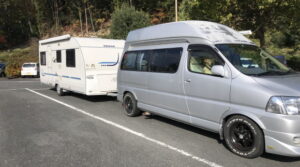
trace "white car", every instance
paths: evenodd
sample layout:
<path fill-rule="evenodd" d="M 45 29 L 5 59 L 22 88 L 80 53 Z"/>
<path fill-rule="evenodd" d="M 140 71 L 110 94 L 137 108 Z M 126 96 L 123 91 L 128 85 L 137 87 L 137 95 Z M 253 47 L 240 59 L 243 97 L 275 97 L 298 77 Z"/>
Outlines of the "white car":
<path fill-rule="evenodd" d="M 242 67 L 247 68 L 259 68 L 259 65 L 254 63 L 252 59 L 250 58 L 242 58 L 240 59 L 241 61 Z"/>
<path fill-rule="evenodd" d="M 39 65 L 38 63 L 30 62 L 28 63 L 24 63 L 22 66 L 21 73 L 21 77 L 32 76 L 34 77 L 38 77 L 39 75 Z"/>

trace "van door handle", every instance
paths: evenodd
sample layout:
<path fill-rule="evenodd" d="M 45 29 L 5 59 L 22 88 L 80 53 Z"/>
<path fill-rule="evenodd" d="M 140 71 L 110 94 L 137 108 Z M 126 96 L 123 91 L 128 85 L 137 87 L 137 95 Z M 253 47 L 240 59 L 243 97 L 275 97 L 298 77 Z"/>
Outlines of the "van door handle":
<path fill-rule="evenodd" d="M 191 79 L 187 79 L 183 81 L 186 83 L 190 83 L 191 81 Z"/>

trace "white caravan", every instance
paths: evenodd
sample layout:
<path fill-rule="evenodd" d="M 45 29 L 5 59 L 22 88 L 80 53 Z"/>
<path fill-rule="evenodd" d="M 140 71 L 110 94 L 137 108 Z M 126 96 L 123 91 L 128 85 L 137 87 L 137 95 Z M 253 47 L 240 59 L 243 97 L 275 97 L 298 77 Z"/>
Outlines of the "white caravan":
<path fill-rule="evenodd" d="M 39 41 L 40 67 L 40 79 L 42 83 L 50 86 L 56 89 L 58 94 L 61 95 L 66 91 L 70 91 L 88 95 L 109 95 L 117 92 L 117 87 L 116 83 L 117 71 L 119 63 L 124 46 L 125 40 L 118 40 L 95 38 L 88 38 L 72 37 L 69 35 L 64 35 Z"/>

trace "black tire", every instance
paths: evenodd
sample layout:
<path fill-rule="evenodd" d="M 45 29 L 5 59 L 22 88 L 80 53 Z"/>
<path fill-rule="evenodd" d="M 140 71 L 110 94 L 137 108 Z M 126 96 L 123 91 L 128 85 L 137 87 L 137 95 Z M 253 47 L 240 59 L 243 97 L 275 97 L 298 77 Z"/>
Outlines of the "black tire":
<path fill-rule="evenodd" d="M 63 96 L 64 95 L 64 91 L 57 83 L 56 87 L 56 91 L 59 96 Z"/>
<path fill-rule="evenodd" d="M 141 111 L 137 108 L 137 101 L 134 96 L 130 93 L 126 93 L 123 98 L 123 105 L 125 112 L 126 115 L 130 117 L 133 117 L 141 115 Z"/>
<path fill-rule="evenodd" d="M 258 157 L 263 154 L 265 145 L 264 142 L 264 136 L 262 131 L 257 124 L 250 119 L 244 116 L 236 115 L 238 116 L 233 116 L 228 119 L 224 126 L 224 136 L 227 147 L 228 146 L 229 150 L 238 155 L 242 157 L 251 159 L 254 158 Z"/>

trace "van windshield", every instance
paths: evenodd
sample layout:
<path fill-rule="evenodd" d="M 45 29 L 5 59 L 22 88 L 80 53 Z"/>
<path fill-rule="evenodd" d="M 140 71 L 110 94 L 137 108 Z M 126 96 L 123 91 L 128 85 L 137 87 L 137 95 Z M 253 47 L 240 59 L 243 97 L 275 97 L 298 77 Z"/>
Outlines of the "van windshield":
<path fill-rule="evenodd" d="M 231 63 L 233 65 L 241 72 L 247 75 L 263 76 L 264 75 L 284 75 L 288 74 L 293 73 L 293 71 L 280 62 L 268 53 L 258 47 L 253 45 L 237 44 L 217 44 L 216 46 L 222 53 Z"/>
<path fill-rule="evenodd" d="M 24 64 L 23 67 L 27 68 L 28 67 L 35 67 L 35 64 Z"/>

